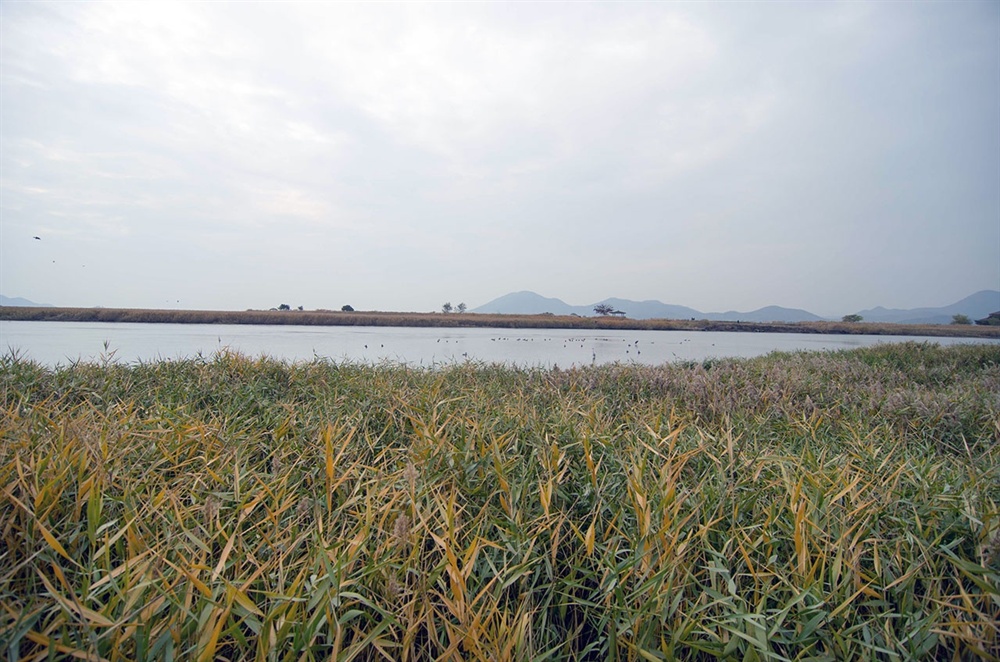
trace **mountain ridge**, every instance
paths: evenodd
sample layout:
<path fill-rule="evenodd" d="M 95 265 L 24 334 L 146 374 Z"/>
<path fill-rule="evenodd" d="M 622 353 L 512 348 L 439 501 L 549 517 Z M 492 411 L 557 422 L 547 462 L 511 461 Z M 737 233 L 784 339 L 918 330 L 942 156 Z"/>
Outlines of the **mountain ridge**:
<path fill-rule="evenodd" d="M 41 303 L 37 303 L 21 297 L 7 297 L 1 294 L 0 295 L 0 306 L 23 307 L 55 307 L 51 304 Z"/>
<path fill-rule="evenodd" d="M 772 305 L 749 311 L 703 312 L 693 308 L 654 300 L 636 301 L 614 297 L 610 297 L 587 305 L 571 305 L 557 298 L 543 296 L 531 291 L 525 290 L 506 294 L 469 311 L 476 313 L 523 314 L 542 314 L 592 316 L 594 307 L 602 304 L 625 312 L 631 319 L 705 319 L 713 321 L 782 322 L 824 321 L 838 318 L 823 317 L 805 310 Z M 962 314 L 974 319 L 982 318 L 1000 309 L 1000 290 L 982 290 L 946 306 L 905 309 L 891 309 L 880 307 L 859 311 L 864 321 L 915 324 L 950 324 L 954 314 Z"/>
<path fill-rule="evenodd" d="M 857 312 L 864 320 L 905 324 L 923 323 L 940 324 L 950 323 L 954 315 L 963 314 L 974 320 L 986 317 L 992 312 L 1000 310 L 1000 291 L 988 290 L 982 290 L 966 297 L 954 303 L 938 307 L 923 307 L 912 309 L 892 309 L 879 306 L 875 308 Z"/>

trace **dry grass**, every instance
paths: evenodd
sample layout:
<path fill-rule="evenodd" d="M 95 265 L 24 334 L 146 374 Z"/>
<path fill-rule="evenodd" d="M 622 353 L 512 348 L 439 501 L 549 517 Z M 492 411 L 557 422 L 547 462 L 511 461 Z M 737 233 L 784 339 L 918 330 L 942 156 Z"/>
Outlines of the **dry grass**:
<path fill-rule="evenodd" d="M 0 320 L 32 321 L 234 324 L 321 326 L 359 326 L 466 327 L 565 329 L 675 330 L 700 331 L 805 333 L 1000 338 L 1000 327 L 969 325 L 912 325 L 881 323 L 850 323 L 836 322 L 766 323 L 696 320 L 639 320 L 611 317 L 588 317 L 541 315 L 461 314 L 382 312 L 288 311 L 253 311 L 157 310 L 140 309 L 0 307 Z"/>
<path fill-rule="evenodd" d="M 619 366 L 544 371 L 469 364 L 435 371 L 313 362 L 293 365 L 229 354 L 178 362 L 78 364 L 51 370 L 13 356 L 0 360 L 0 638 L 10 659 L 400 659 L 751 659 L 997 659 L 1000 655 L 1000 349 L 988 346 L 939 347 L 910 344 L 831 354 L 780 354 L 748 361 L 718 361 L 659 367 Z"/>

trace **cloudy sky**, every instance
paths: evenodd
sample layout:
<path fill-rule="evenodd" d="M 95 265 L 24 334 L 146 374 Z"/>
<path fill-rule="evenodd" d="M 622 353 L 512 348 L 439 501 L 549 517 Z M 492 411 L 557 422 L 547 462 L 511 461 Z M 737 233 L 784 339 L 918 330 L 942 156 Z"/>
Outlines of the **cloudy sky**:
<path fill-rule="evenodd" d="M 530 290 L 580 305 L 611 297 L 654 299 L 710 311 L 782 305 L 834 316 L 877 305 L 904 307 L 946 305 L 980 289 L 1000 289 L 1000 2 L 759 3 L 141 3 L 9 2 L 0 5 L 0 293 L 58 305 L 222 309 L 267 308 L 282 303 L 313 308 L 434 310 L 446 301 L 477 306 L 511 291 Z"/>

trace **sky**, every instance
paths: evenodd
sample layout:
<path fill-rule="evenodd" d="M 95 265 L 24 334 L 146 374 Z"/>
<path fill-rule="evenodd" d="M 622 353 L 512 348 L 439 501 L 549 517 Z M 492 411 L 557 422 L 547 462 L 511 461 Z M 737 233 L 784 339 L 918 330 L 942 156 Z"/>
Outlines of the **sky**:
<path fill-rule="evenodd" d="M 538 2 L 498 3 L 54 2 L 5 0 L 0 6 L 0 294 L 63 306 L 242 310 L 287 304 L 312 309 L 427 311 L 463 301 L 471 309 L 509 292 L 529 290 L 581 306 L 612 297 L 685 305 L 707 312 L 780 305 L 835 316 L 880 305 L 902 308 L 947 305 L 981 289 L 1000 289 L 1000 2 Z"/>

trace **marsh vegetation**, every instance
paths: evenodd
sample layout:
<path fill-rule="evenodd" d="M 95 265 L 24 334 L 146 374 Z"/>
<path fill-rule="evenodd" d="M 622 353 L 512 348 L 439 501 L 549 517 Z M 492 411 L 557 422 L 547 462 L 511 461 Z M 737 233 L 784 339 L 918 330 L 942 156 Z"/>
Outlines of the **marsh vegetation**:
<path fill-rule="evenodd" d="M 309 326 L 340 326 L 469 328 L 473 327 L 557 329 L 660 330 L 886 335 L 905 336 L 941 336 L 987 338 L 1000 338 L 1000 328 L 993 326 L 970 325 L 824 322 L 760 322 L 658 319 L 633 319 L 612 315 L 594 317 L 560 316 L 549 314 L 527 315 L 499 314 L 356 311 L 345 305 L 341 311 L 323 310 L 258 310 L 236 311 L 29 307 L 0 306 L 0 320 L 23 321 L 110 322 L 141 323 L 284 325 Z"/>
<path fill-rule="evenodd" d="M 196 359 L 132 364 L 82 363 L 51 369 L 13 355 L 0 360 L 0 637 L 13 659 L 254 659 L 820 659 L 997 658 L 1000 649 L 1000 347 L 985 345 L 941 347 L 910 343 L 834 353 L 773 354 L 759 359 L 541 370 L 469 364 L 433 369 L 313 362 L 292 364 L 225 353 Z"/>

